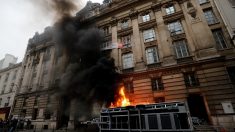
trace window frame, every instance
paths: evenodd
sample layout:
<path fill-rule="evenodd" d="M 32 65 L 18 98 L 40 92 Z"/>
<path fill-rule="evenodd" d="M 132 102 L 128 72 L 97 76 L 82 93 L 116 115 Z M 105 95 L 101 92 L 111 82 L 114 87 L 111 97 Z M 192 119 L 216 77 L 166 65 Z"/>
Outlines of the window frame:
<path fill-rule="evenodd" d="M 198 0 L 199 4 L 201 5 L 209 2 L 209 0 Z"/>
<path fill-rule="evenodd" d="M 228 48 L 228 44 L 227 43 L 223 32 L 222 29 L 214 29 L 216 30 L 212 30 L 212 32 L 214 39 L 215 40 L 217 49 L 222 50 L 227 49 Z"/>
<path fill-rule="evenodd" d="M 149 11 L 148 13 L 144 13 L 142 16 L 142 20 L 143 22 L 147 22 L 151 20 L 151 16 Z"/>
<path fill-rule="evenodd" d="M 130 35 L 122 36 L 121 39 L 123 45 L 123 48 L 127 48 L 132 47 L 131 42 L 131 35 L 129 34 Z"/>
<path fill-rule="evenodd" d="M 164 87 L 163 82 L 161 77 L 156 77 L 158 78 L 153 78 L 151 79 L 151 83 L 152 91 L 163 91 L 164 89 Z"/>
<path fill-rule="evenodd" d="M 145 50 L 146 60 L 148 65 L 155 64 L 155 63 L 159 63 L 160 62 L 159 59 L 159 54 L 158 49 L 155 45 L 154 47 L 147 47 Z M 148 51 L 151 50 L 152 49 L 152 51 Z M 151 57 L 149 56 L 152 55 Z M 151 60 L 153 61 L 150 61 Z"/>
<path fill-rule="evenodd" d="M 144 43 L 150 42 L 156 40 L 157 36 L 156 35 L 155 29 L 153 28 L 148 28 L 150 29 L 143 30 L 143 37 Z"/>
<path fill-rule="evenodd" d="M 170 15 L 175 13 L 176 11 L 175 6 L 172 4 L 165 7 L 165 9 L 166 15 Z"/>
<path fill-rule="evenodd" d="M 173 42 L 174 50 L 176 54 L 176 58 L 178 59 L 185 58 L 190 56 L 190 54 L 187 44 L 186 40 L 177 40 L 179 41 L 175 41 Z M 181 49 L 178 49 L 179 48 Z"/>
<path fill-rule="evenodd" d="M 129 20 L 127 19 L 125 19 L 121 21 L 120 24 L 121 29 L 127 29 L 129 26 Z"/>
<path fill-rule="evenodd" d="M 197 76 L 196 72 L 186 72 L 188 73 L 184 73 L 184 80 L 186 87 L 195 87 L 200 86 L 199 80 Z"/>
<path fill-rule="evenodd" d="M 133 53 L 131 52 L 123 54 L 122 55 L 122 63 L 123 69 L 129 69 L 134 67 L 134 62 Z"/>
<path fill-rule="evenodd" d="M 176 20 L 178 21 L 169 22 L 167 26 L 168 26 L 168 29 L 172 37 L 173 36 L 179 34 L 185 33 L 184 32 L 183 25 L 182 25 L 180 20 Z"/>
<path fill-rule="evenodd" d="M 204 15 L 206 20 L 209 26 L 210 25 L 211 25 L 219 23 L 219 21 L 213 10 L 214 9 L 208 8 L 210 9 L 203 10 Z"/>

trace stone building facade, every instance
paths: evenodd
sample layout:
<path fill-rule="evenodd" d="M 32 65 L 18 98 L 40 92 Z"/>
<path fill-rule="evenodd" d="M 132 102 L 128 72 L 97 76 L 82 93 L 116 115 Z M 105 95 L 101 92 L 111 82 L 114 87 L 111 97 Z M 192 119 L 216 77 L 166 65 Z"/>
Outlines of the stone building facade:
<path fill-rule="evenodd" d="M 57 79 L 59 71 L 59 65 L 62 59 L 56 59 L 55 49 L 55 45 L 52 41 L 52 31 L 51 27 L 47 27 L 42 34 L 37 33 L 29 40 L 27 48 L 24 59 L 22 63 L 22 69 L 21 84 L 19 85 L 20 89 L 16 97 L 14 109 L 12 113 L 14 118 L 26 120 L 28 119 L 31 120 L 31 128 L 42 129 L 56 129 L 57 125 L 55 124 L 59 124 L 58 120 L 61 121 L 57 115 L 59 112 L 60 108 L 56 108 L 61 101 L 56 101 L 56 96 L 54 91 L 56 86 L 54 81 Z"/>
<path fill-rule="evenodd" d="M 233 41 L 233 44 L 235 44 L 235 22 L 234 24 L 235 19 L 234 17 L 230 17 L 235 15 L 235 1 L 233 0 L 227 0 L 223 1 L 215 0 L 215 4 L 221 16 L 226 27 L 228 31 L 232 41 Z"/>
<path fill-rule="evenodd" d="M 0 70 L 0 118 L 3 120 L 8 119 L 9 115 L 11 111 L 11 109 L 13 105 L 15 95 L 18 90 L 19 87 L 18 86 L 20 82 L 19 81 L 21 80 L 19 80 L 21 72 L 21 63 L 17 63 L 19 64 L 15 64 L 8 67 Z"/>
<path fill-rule="evenodd" d="M 155 103 L 166 101 L 187 101 L 192 116 L 206 121 L 210 124 L 218 126 L 222 126 L 231 131 L 235 125 L 235 114 L 234 110 L 235 104 L 235 89 L 234 85 L 235 77 L 235 49 L 228 31 L 217 8 L 214 0 L 143 0 L 145 1 L 134 0 L 130 1 L 126 0 L 113 0 L 99 6 L 93 3 L 93 6 L 88 6 L 90 10 L 88 17 L 77 16 L 83 18 L 84 21 L 88 21 L 95 20 L 99 28 L 103 30 L 106 35 L 103 47 L 104 52 L 109 52 L 115 59 L 115 63 L 123 77 L 123 81 L 129 94 L 132 104 Z M 122 44 L 122 48 L 112 49 L 118 44 Z"/>
<path fill-rule="evenodd" d="M 231 38 L 219 12 L 216 7 L 214 0 L 127 0 L 107 0 L 106 3 L 102 4 L 88 2 L 86 8 L 77 14 L 78 20 L 89 23 L 95 21 L 96 26 L 105 32 L 105 41 L 101 48 L 103 52 L 109 54 L 115 59 L 115 63 L 122 76 L 127 91 L 132 104 L 154 103 L 176 101 L 183 101 L 187 102 L 192 116 L 204 120 L 213 125 L 220 125 L 229 129 L 233 129 L 235 122 L 235 114 L 234 110 L 235 106 L 235 50 L 230 38 Z M 50 35 L 50 29 L 48 29 L 42 34 L 36 34 L 30 41 L 22 64 L 23 70 L 22 82 L 19 93 L 16 98 L 16 104 L 13 112 L 15 117 L 31 119 L 34 126 L 42 128 L 57 128 L 68 123 L 69 118 L 59 114 L 64 105 L 63 101 L 51 98 L 58 83 L 58 77 L 63 71 L 64 56 L 57 57 L 55 53 L 56 49 Z M 118 44 L 122 44 L 122 48 L 115 48 Z M 87 11 L 86 16 L 81 15 L 83 11 Z M 50 106 L 56 108 L 48 112 Z"/>

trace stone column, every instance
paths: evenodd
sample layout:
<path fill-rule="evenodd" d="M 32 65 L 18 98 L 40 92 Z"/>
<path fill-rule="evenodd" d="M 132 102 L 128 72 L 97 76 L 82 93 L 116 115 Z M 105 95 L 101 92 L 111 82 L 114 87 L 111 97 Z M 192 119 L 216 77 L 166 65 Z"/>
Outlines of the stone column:
<path fill-rule="evenodd" d="M 113 20 L 111 25 L 112 27 L 111 26 L 112 36 L 112 44 L 114 44 L 118 43 L 117 32 L 117 21 L 115 20 Z M 115 67 L 116 65 L 119 69 L 121 66 L 120 60 L 121 60 L 120 56 L 119 49 L 116 48 L 112 50 L 111 55 L 114 59 L 115 57 Z"/>
<path fill-rule="evenodd" d="M 141 43 L 140 29 L 139 31 L 138 13 L 137 12 L 134 12 L 130 13 L 130 16 L 132 20 L 133 34 L 133 38 L 135 39 L 131 40 L 132 42 L 132 47 L 135 63 L 136 63 L 135 68 L 136 70 L 140 70 L 145 68 L 145 64 L 143 60 L 144 55 L 143 50 L 144 46 L 142 41 Z"/>
<path fill-rule="evenodd" d="M 158 35 L 158 45 L 159 51 L 163 58 L 162 63 L 163 61 L 162 65 L 166 66 L 168 65 L 172 65 L 176 64 L 176 60 L 174 58 L 174 49 L 172 47 L 172 43 L 170 37 L 170 33 L 169 33 L 167 25 L 165 24 L 162 16 L 161 7 L 155 7 L 155 14 L 157 26 L 159 34 Z"/>
<path fill-rule="evenodd" d="M 200 8 L 196 1 L 191 1 L 192 7 L 187 6 L 190 4 L 187 2 L 185 2 L 181 3 L 181 6 L 184 13 L 185 19 L 186 25 L 187 23 L 188 30 L 193 38 L 196 50 L 195 55 L 196 58 L 201 60 L 202 59 L 210 58 L 218 56 L 217 51 L 215 47 L 217 45 L 215 45 L 216 43 L 213 37 L 211 30 L 208 25 L 205 19 L 204 18 L 204 14 L 202 10 Z"/>
<path fill-rule="evenodd" d="M 75 110 L 76 101 L 74 100 L 72 100 L 70 104 L 70 112 L 68 125 L 68 129 L 70 130 L 74 130 L 75 128 L 75 112 L 76 108 Z"/>

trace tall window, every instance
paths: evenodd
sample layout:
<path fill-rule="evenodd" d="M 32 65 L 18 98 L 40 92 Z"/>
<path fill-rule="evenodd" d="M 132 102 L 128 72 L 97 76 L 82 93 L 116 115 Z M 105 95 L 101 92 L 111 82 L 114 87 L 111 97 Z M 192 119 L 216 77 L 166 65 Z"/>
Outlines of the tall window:
<path fill-rule="evenodd" d="M 5 82 L 7 82 L 9 77 L 9 73 L 7 73 L 5 78 Z"/>
<path fill-rule="evenodd" d="M 105 41 L 102 45 L 101 43 L 101 49 L 104 50 L 108 49 L 112 49 L 112 42 L 108 40 L 109 41 Z"/>
<path fill-rule="evenodd" d="M 126 19 L 122 21 L 121 24 L 121 28 L 124 29 L 129 27 L 129 24 L 128 19 Z"/>
<path fill-rule="evenodd" d="M 17 75 L 17 69 L 14 73 L 12 80 L 15 80 Z"/>
<path fill-rule="evenodd" d="M 134 93 L 134 91 L 133 82 L 131 81 L 132 82 L 128 82 L 124 83 L 125 87 L 128 91 L 130 93 Z"/>
<path fill-rule="evenodd" d="M 158 52 L 156 47 L 149 47 L 151 48 L 146 48 L 146 54 L 147 64 L 153 64 L 159 62 Z"/>
<path fill-rule="evenodd" d="M 233 67 L 228 67 L 227 70 L 228 73 L 230 78 L 231 82 L 235 84 L 235 66 Z"/>
<path fill-rule="evenodd" d="M 149 42 L 155 40 L 156 38 L 155 32 L 153 28 L 146 30 L 143 31 L 144 42 Z"/>
<path fill-rule="evenodd" d="M 217 48 L 220 49 L 224 49 L 228 48 L 226 42 L 225 41 L 225 37 L 224 39 L 223 33 L 221 29 L 216 29 L 218 30 L 213 30 L 212 32 L 215 40 L 216 42 Z"/>
<path fill-rule="evenodd" d="M 0 108 L 2 103 L 2 98 L 0 98 Z"/>
<path fill-rule="evenodd" d="M 203 4 L 209 2 L 208 0 L 198 0 L 199 2 L 199 4 Z"/>
<path fill-rule="evenodd" d="M 152 86 L 152 90 L 155 91 L 164 90 L 164 85 L 163 87 L 162 79 L 160 78 L 155 78 L 151 80 Z"/>
<path fill-rule="evenodd" d="M 174 42 L 174 46 L 176 54 L 177 59 L 178 58 L 182 58 L 190 56 L 189 55 L 187 47 L 185 40 L 182 40 Z"/>
<path fill-rule="evenodd" d="M 183 29 L 182 25 L 181 25 L 180 21 L 176 21 L 174 22 L 168 23 L 168 28 L 171 34 L 171 35 L 180 34 L 184 32 Z"/>
<path fill-rule="evenodd" d="M 165 8 L 167 16 L 168 15 L 175 13 L 175 10 L 174 5 L 169 5 L 171 6 L 168 6 Z"/>
<path fill-rule="evenodd" d="M 133 68 L 134 64 L 133 63 L 133 54 L 131 53 L 126 53 L 128 54 L 124 54 L 122 55 L 123 65 L 123 69 Z"/>
<path fill-rule="evenodd" d="M 190 87 L 199 86 L 199 83 L 198 78 L 197 78 L 195 73 L 194 72 L 192 73 L 185 73 L 184 75 L 184 79 L 186 86 L 186 87 Z"/>
<path fill-rule="evenodd" d="M 123 46 L 124 48 L 131 47 L 131 35 L 126 35 L 128 36 L 123 36 L 122 39 Z"/>
<path fill-rule="evenodd" d="M 144 14 L 143 14 L 142 18 L 143 22 L 151 21 L 150 20 L 150 13 L 146 13 Z"/>
<path fill-rule="evenodd" d="M 3 87 L 1 93 L 2 94 L 4 94 L 6 87 L 6 85 L 3 85 Z"/>
<path fill-rule="evenodd" d="M 5 107 L 9 106 L 10 101 L 10 97 L 7 97 L 7 100 L 5 104 Z"/>
<path fill-rule="evenodd" d="M 109 32 L 109 27 L 104 27 L 103 30 L 104 34 L 107 35 L 111 32 Z"/>
<path fill-rule="evenodd" d="M 210 10 L 205 10 L 204 13 L 206 19 L 208 24 L 210 25 L 213 24 L 217 23 L 218 21 L 212 10 L 213 9 L 208 9 Z"/>

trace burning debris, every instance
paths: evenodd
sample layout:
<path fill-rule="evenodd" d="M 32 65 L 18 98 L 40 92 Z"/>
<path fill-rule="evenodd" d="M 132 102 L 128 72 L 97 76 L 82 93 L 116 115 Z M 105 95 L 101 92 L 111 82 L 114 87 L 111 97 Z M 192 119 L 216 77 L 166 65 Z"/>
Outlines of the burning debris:
<path fill-rule="evenodd" d="M 125 87 L 123 85 L 119 90 L 118 95 L 115 96 L 117 96 L 115 102 L 112 102 L 110 107 L 112 108 L 119 107 L 124 107 L 132 105 L 131 104 L 130 100 L 129 99 L 126 95 L 125 91 Z"/>

